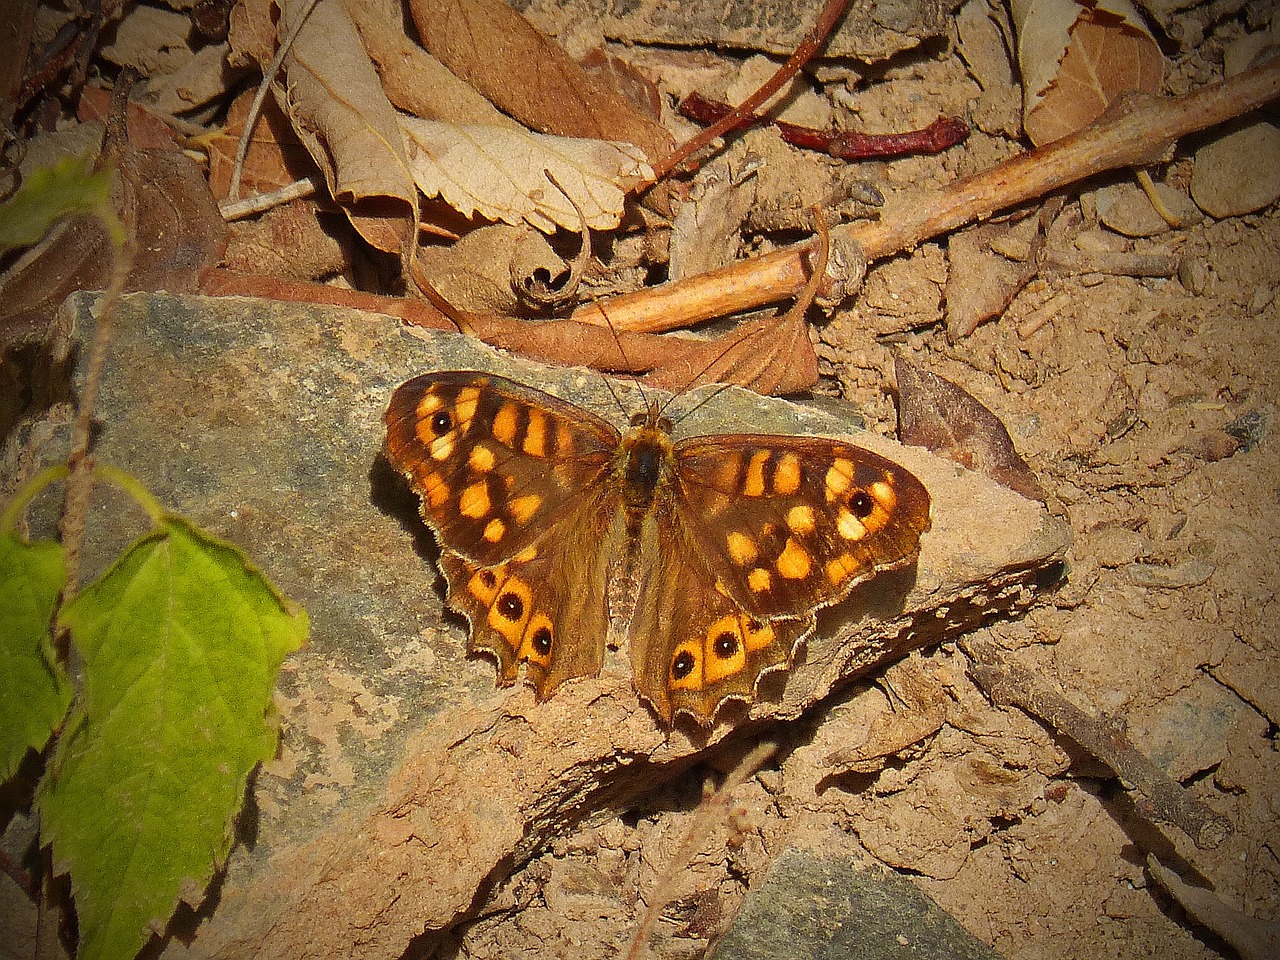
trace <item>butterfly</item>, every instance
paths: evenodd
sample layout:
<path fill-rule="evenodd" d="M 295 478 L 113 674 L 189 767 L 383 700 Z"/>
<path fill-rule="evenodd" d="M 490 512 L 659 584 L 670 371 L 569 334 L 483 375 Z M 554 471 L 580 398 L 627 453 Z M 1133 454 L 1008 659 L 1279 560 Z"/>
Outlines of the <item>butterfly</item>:
<path fill-rule="evenodd" d="M 814 630 L 816 610 L 844 599 L 861 580 L 913 561 L 930 520 L 930 496 L 921 482 L 901 465 L 851 443 L 818 437 L 727 434 L 672 438 L 673 425 L 655 400 L 634 416 L 625 432 L 591 411 L 502 377 L 473 370 L 419 375 L 395 389 L 386 412 L 385 456 L 421 497 L 421 514 L 439 542 L 449 604 L 470 621 L 469 649 L 494 656 L 501 685 L 514 683 L 521 664 L 540 701 L 569 679 L 599 674 L 608 648 L 627 647 L 635 686 L 666 726 L 683 713 L 705 727 L 727 700 L 753 701 L 762 675 L 789 667 L 796 646 Z"/>

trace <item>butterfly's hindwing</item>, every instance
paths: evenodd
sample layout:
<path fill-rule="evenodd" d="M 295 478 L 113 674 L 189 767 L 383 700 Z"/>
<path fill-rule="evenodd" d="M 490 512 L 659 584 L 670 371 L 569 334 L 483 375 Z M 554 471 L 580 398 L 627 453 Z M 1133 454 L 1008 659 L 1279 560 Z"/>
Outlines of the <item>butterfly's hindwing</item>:
<path fill-rule="evenodd" d="M 562 544 L 548 544 L 548 554 L 508 561 L 495 567 L 479 567 L 449 553 L 441 556 L 441 566 L 446 576 L 450 606 L 466 616 L 471 627 L 468 650 L 489 653 L 497 660 L 503 686 L 515 681 L 519 664 L 526 663 L 527 677 L 541 699 L 547 698 L 565 679 L 598 674 L 603 663 L 608 624 L 604 594 L 605 573 L 600 569 L 605 555 L 603 550 L 573 550 Z M 576 585 L 568 594 L 546 589 L 545 584 L 566 581 Z"/>
<path fill-rule="evenodd" d="M 760 678 L 768 672 L 788 666 L 797 643 L 811 632 L 814 618 L 776 619 L 751 614 L 732 598 L 718 580 L 696 540 L 692 539 L 668 504 L 659 504 L 655 523 L 663 528 L 663 534 L 643 537 L 638 560 L 638 596 L 629 632 L 630 659 L 636 686 L 667 724 L 676 713 L 686 713 L 707 724 L 726 700 L 753 701 Z"/>

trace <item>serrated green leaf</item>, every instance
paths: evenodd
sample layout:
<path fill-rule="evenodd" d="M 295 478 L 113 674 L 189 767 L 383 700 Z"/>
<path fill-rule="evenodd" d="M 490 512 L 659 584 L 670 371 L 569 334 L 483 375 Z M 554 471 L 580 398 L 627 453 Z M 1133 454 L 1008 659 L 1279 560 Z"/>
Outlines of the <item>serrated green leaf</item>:
<path fill-rule="evenodd" d="M 56 871 L 70 871 L 80 931 L 79 960 L 133 957 L 154 930 L 163 930 L 180 896 L 195 903 L 230 849 L 234 816 L 242 803 L 247 777 L 257 763 L 275 756 L 277 731 L 270 700 L 282 658 L 306 639 L 306 613 L 292 613 L 270 585 L 233 547 L 215 541 L 178 519 L 169 518 L 139 541 L 100 579 L 64 606 L 61 616 L 84 660 L 82 705 L 57 750 L 49 778 L 38 795 L 44 840 L 52 845 Z"/>
<path fill-rule="evenodd" d="M 124 241 L 123 232 L 109 202 L 111 172 L 108 168 L 93 173 L 89 161 L 80 157 L 66 157 L 51 166 L 38 168 L 30 174 L 17 192 L 0 206 L 0 253 L 37 243 L 57 223 L 67 217 L 78 214 L 95 214 L 101 218 L 118 246 Z"/>
<path fill-rule="evenodd" d="M 25 543 L 11 533 L 0 536 L 0 656 L 5 666 L 0 675 L 0 782 L 8 781 L 29 748 L 42 749 L 66 714 L 73 692 L 64 672 L 54 657 L 50 642 L 50 627 L 59 594 L 66 579 L 62 547 L 54 542 Z"/>

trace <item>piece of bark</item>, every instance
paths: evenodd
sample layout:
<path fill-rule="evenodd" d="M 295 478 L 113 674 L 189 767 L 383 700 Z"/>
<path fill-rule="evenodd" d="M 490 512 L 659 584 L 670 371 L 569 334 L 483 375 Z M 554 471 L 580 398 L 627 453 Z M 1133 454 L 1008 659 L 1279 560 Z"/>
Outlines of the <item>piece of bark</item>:
<path fill-rule="evenodd" d="M 788 0 L 731 0 L 718 4 L 595 5 L 585 14 L 599 19 L 587 29 L 626 44 L 759 51 L 785 56 L 793 52 L 808 33 L 817 4 L 800 5 Z M 870 63 L 885 61 L 904 51 L 916 49 L 929 39 L 946 37 L 951 12 L 959 1 L 882 0 L 873 6 L 853 4 L 824 49 L 824 57 L 845 57 Z M 523 0 L 519 5 L 536 25 L 556 34 L 564 29 L 567 8 L 563 0 Z"/>

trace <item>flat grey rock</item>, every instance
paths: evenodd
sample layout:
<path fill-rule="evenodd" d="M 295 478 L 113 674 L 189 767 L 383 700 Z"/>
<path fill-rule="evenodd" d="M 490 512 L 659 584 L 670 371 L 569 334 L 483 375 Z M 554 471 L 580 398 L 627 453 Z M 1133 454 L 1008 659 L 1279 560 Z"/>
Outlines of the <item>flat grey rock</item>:
<path fill-rule="evenodd" d="M 905 877 L 859 858 L 790 846 L 775 859 L 764 882 L 750 891 L 733 926 L 717 946 L 711 960 L 906 960 L 998 960 L 997 954 L 975 938 Z"/>

